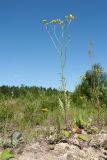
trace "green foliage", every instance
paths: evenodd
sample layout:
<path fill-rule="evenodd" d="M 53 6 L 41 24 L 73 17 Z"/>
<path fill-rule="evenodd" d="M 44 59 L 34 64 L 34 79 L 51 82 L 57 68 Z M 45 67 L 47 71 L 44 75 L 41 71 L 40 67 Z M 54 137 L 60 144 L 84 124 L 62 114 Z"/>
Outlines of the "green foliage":
<path fill-rule="evenodd" d="M 71 135 L 70 134 L 68 131 L 64 130 L 62 130 L 62 134 L 67 138 Z"/>
<path fill-rule="evenodd" d="M 53 126 L 59 131 L 61 130 L 60 129 L 64 127 L 65 123 L 64 122 L 64 107 L 65 103 L 63 95 L 65 94 L 61 91 L 57 91 L 59 90 L 48 88 L 50 89 L 42 88 L 21 86 L 20 89 L 16 87 L 16 91 L 19 90 L 19 95 L 16 99 L 15 95 L 12 97 L 7 95 L 2 96 L 0 99 L 0 129 L 1 133 L 4 129 L 5 131 L 5 135 L 10 130 L 18 130 L 25 131 L 30 130 L 36 128 L 36 126 L 44 126 L 49 128 L 49 127 Z M 75 125 L 81 128 L 82 127 L 86 129 L 87 128 L 86 126 L 90 127 L 91 126 L 96 125 L 97 121 L 97 108 L 94 107 L 93 103 L 86 98 L 86 96 L 78 96 L 81 94 L 77 92 L 72 93 L 70 92 L 66 92 L 67 94 L 67 100 L 69 97 L 69 101 L 67 101 L 68 110 L 67 117 L 69 124 L 75 126 Z M 103 125 L 107 124 L 107 107 L 105 102 L 104 101 L 102 105 L 100 108 L 100 121 L 102 125 Z M 106 102 L 106 87 L 103 93 L 105 93 L 103 98 Z M 11 87 L 8 87 L 8 93 L 11 93 Z M 76 101 L 73 101 L 74 97 L 74 93 L 76 97 L 76 93 L 77 94 Z M 2 93 L 1 94 L 3 95 L 3 90 L 4 86 L 2 89 Z M 90 132 L 92 131 L 87 130 Z M 15 86 L 14 89 L 15 91 Z"/>
<path fill-rule="evenodd" d="M 74 93 L 74 99 L 75 97 L 78 101 L 78 98 L 82 97 L 86 97 L 87 100 L 92 100 L 97 98 L 98 96 L 101 103 L 105 103 L 106 99 L 105 101 L 106 98 L 105 97 L 107 96 L 106 92 L 107 94 L 107 75 L 103 70 L 101 66 L 102 65 L 96 64 L 94 65 L 93 65 L 91 70 L 88 70 L 82 78 L 81 84 L 79 84 L 76 88 L 75 92 Z"/>
<path fill-rule="evenodd" d="M 76 120 L 76 125 L 80 128 L 84 128 L 88 125 L 87 124 L 83 119 L 80 118 Z"/>
<path fill-rule="evenodd" d="M 0 159 L 3 160 L 7 160 L 11 158 L 14 158 L 14 155 L 12 154 L 10 149 L 7 149 L 3 150 L 3 151 L 1 155 L 0 154 Z"/>
<path fill-rule="evenodd" d="M 82 134 L 77 134 L 78 138 L 84 141 L 88 141 L 90 139 L 86 136 L 88 135 Z"/>
<path fill-rule="evenodd" d="M 0 109 L 0 122 L 4 122 L 8 119 L 9 122 L 12 118 L 13 119 L 14 116 L 14 112 L 12 107 L 7 101 L 7 104 L 3 103 L 1 104 Z M 5 100 L 5 102 L 6 102 L 6 101 Z"/>

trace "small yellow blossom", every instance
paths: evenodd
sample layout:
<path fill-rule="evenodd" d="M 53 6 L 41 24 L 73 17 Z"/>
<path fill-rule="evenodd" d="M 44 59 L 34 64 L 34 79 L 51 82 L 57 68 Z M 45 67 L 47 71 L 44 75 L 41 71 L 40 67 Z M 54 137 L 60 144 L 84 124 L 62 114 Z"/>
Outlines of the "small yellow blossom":
<path fill-rule="evenodd" d="M 55 19 L 50 22 L 51 23 L 55 24 L 59 21 Z"/>
<path fill-rule="evenodd" d="M 64 21 L 60 20 L 58 20 L 59 24 L 62 25 L 64 24 Z"/>
<path fill-rule="evenodd" d="M 74 17 L 71 13 L 70 16 L 70 20 L 74 20 Z"/>
<path fill-rule="evenodd" d="M 48 112 L 48 109 L 47 108 L 43 108 L 42 110 L 41 108 L 41 111 L 46 112 Z"/>

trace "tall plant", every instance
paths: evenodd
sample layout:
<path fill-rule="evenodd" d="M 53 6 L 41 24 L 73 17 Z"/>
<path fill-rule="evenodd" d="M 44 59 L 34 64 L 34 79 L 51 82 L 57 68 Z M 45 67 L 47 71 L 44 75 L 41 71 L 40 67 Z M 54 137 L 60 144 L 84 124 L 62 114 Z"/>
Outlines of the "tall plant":
<path fill-rule="evenodd" d="M 61 80 L 60 78 L 61 84 L 60 88 L 63 93 L 64 102 L 61 101 L 61 99 L 59 99 L 59 103 L 62 111 L 64 111 L 64 118 L 66 126 L 67 126 L 67 111 L 69 106 L 67 94 L 66 81 L 64 69 L 65 69 L 66 62 L 66 58 L 68 45 L 71 39 L 70 32 L 69 34 L 70 30 L 70 27 L 71 23 L 74 19 L 74 16 L 70 14 L 68 17 L 68 15 L 66 16 L 62 19 L 54 19 L 50 21 L 45 20 L 47 19 L 42 20 L 42 22 L 45 27 L 48 34 L 50 38 L 52 43 L 54 46 L 56 50 L 59 55 L 59 59 L 61 68 Z"/>

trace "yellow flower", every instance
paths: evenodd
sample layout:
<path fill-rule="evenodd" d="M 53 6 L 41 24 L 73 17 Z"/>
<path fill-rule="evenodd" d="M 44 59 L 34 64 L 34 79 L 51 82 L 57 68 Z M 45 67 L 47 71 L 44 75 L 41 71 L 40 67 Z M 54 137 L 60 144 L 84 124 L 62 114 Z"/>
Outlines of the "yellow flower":
<path fill-rule="evenodd" d="M 71 13 L 70 16 L 70 20 L 74 20 L 74 17 Z"/>
<path fill-rule="evenodd" d="M 43 108 L 42 110 L 41 108 L 41 111 L 46 112 L 48 112 L 48 109 L 47 108 Z"/>
<path fill-rule="evenodd" d="M 49 23 L 53 23 L 54 24 L 58 22 L 59 21 L 55 19 L 53 20 Z"/>
<path fill-rule="evenodd" d="M 60 20 L 58 21 L 60 25 L 63 25 L 64 23 L 64 21 Z"/>

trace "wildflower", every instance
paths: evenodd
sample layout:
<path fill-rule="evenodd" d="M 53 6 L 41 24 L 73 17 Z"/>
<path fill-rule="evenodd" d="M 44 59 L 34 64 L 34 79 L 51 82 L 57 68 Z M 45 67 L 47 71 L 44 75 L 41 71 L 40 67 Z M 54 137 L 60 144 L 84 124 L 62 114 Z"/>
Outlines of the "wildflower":
<path fill-rule="evenodd" d="M 43 24 L 47 24 L 48 23 L 47 20 L 43 19 L 45 20 L 42 20 L 42 22 Z"/>
<path fill-rule="evenodd" d="M 74 17 L 71 13 L 70 16 L 70 20 L 74 20 Z"/>
<path fill-rule="evenodd" d="M 53 19 L 50 23 L 56 24 L 58 21 L 59 20 Z"/>
<path fill-rule="evenodd" d="M 48 109 L 47 108 L 43 108 L 42 110 L 41 108 L 41 111 L 46 112 L 48 112 Z"/>
<path fill-rule="evenodd" d="M 60 25 L 63 25 L 64 21 L 60 20 L 58 21 Z"/>

